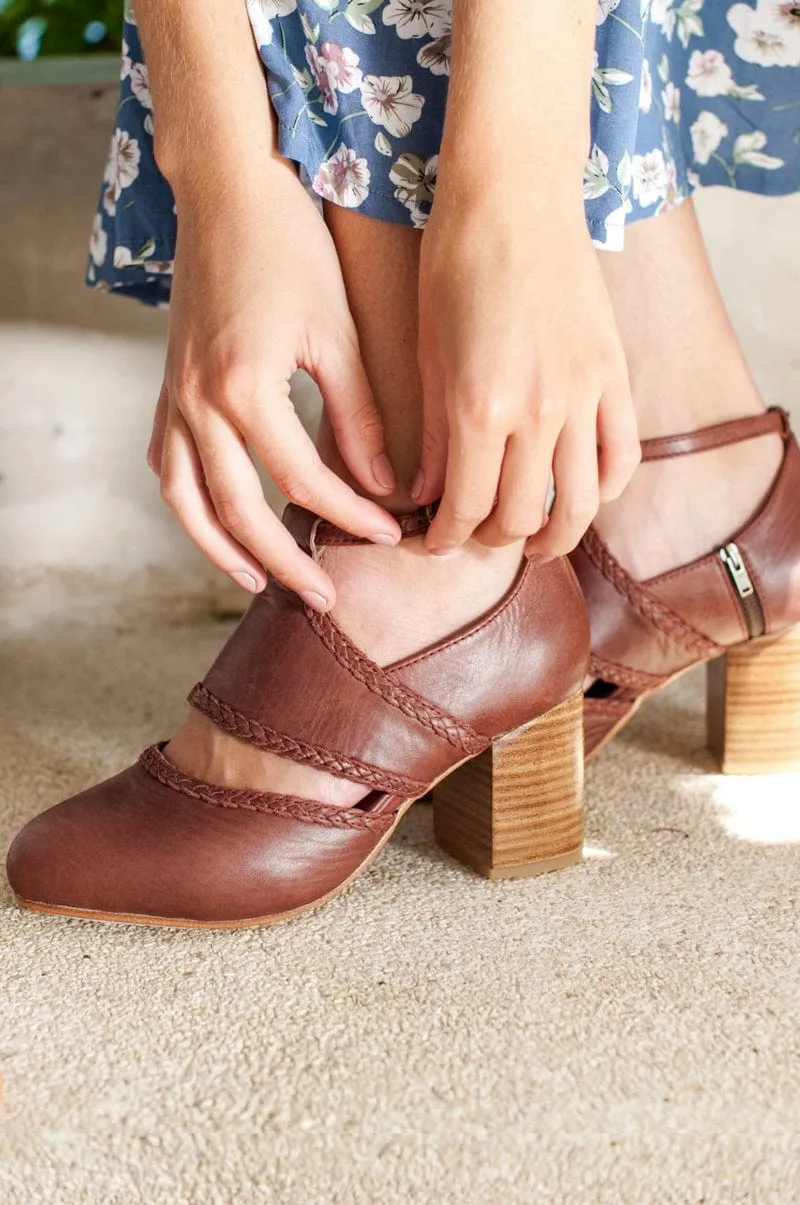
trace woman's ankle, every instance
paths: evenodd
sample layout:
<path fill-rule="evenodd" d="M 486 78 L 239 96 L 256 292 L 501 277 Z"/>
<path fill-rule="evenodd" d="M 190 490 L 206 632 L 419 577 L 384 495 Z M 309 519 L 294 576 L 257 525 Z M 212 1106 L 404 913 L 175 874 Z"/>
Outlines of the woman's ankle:
<path fill-rule="evenodd" d="M 784 447 L 780 435 L 773 434 L 706 452 L 641 465 L 622 497 L 602 507 L 594 526 L 612 553 L 637 580 L 647 580 L 704 556 L 727 541 L 754 516 L 770 492 L 782 462 Z"/>
<path fill-rule="evenodd" d="M 443 558 L 426 553 L 422 538 L 413 538 L 394 548 L 366 546 L 327 549 L 323 561 L 337 586 L 337 602 L 332 615 L 347 634 L 375 661 L 383 665 L 402 659 L 442 639 L 481 616 L 502 599 L 517 578 L 522 563 L 524 546 L 522 542 L 500 549 L 488 549 L 474 541 Z"/>

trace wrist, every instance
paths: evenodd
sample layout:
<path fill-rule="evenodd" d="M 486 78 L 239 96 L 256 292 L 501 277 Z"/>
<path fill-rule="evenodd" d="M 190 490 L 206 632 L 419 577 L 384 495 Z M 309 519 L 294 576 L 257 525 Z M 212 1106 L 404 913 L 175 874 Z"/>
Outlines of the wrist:
<path fill-rule="evenodd" d="M 492 163 L 490 174 L 476 173 L 474 155 L 470 163 L 457 156 L 449 158 L 443 153 L 440 159 L 432 216 L 450 215 L 463 225 L 471 221 L 499 223 L 522 231 L 554 229 L 586 232 L 586 221 L 583 197 L 583 164 L 561 165 L 557 173 L 550 173 L 540 164 L 531 168 L 529 163 L 511 159 L 505 164 Z"/>
<path fill-rule="evenodd" d="M 279 155 L 270 145 L 247 143 L 239 147 L 228 139 L 221 145 L 208 140 L 197 144 L 197 149 L 188 146 L 184 138 L 182 148 L 163 143 L 156 157 L 159 168 L 169 183 L 178 208 L 185 210 L 202 208 L 211 201 L 217 206 L 224 203 L 227 209 L 241 205 L 253 205 L 256 213 L 262 209 L 266 197 L 275 202 L 289 190 L 291 196 L 296 196 L 295 189 L 300 186 L 293 164 Z"/>

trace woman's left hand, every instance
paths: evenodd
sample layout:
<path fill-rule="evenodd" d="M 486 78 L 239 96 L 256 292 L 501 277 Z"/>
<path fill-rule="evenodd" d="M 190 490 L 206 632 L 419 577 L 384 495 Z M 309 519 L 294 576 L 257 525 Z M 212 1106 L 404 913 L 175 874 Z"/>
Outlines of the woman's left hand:
<path fill-rule="evenodd" d="M 589 238 L 581 203 L 538 212 L 529 194 L 516 205 L 507 193 L 492 198 L 491 184 L 484 194 L 459 201 L 457 188 L 438 198 L 422 240 L 420 275 L 419 357 L 424 399 L 424 429 L 421 471 L 413 495 L 420 504 L 443 498 L 425 544 L 432 553 L 455 549 L 472 537 L 492 547 L 527 538 L 526 552 L 550 556 L 567 553 L 578 543 L 602 502 L 619 496 L 639 462 L 640 450 L 624 355 L 597 256 Z M 547 517 L 551 471 L 557 498 Z"/>

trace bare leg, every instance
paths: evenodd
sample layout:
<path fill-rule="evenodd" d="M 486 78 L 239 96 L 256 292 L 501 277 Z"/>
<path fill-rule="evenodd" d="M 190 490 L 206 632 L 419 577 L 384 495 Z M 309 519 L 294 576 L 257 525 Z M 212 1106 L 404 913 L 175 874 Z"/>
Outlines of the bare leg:
<path fill-rule="evenodd" d="M 338 589 L 334 616 L 356 644 L 382 665 L 413 653 L 464 625 L 490 608 L 510 587 L 522 561 L 523 543 L 491 550 L 475 543 L 442 559 L 425 553 L 419 538 L 392 549 L 373 546 L 326 550 L 326 564 Z M 419 233 L 410 229 L 383 223 L 331 206 L 326 215 L 337 246 L 368 375 L 386 427 L 387 448 L 401 486 L 390 504 L 399 511 L 414 509 L 408 492 L 418 469 L 421 425 L 421 393 L 416 364 Z M 181 769 L 216 783 L 286 792 L 344 805 L 356 802 L 364 793 L 358 786 L 257 750 L 217 730 L 204 716 L 193 712 L 170 743 L 168 755 Z M 343 473 L 328 425 L 323 421 L 319 444 L 326 460 Z"/>
<path fill-rule="evenodd" d="M 762 412 L 763 405 L 717 288 L 691 201 L 670 213 L 630 226 L 624 253 L 602 255 L 602 266 L 614 305 L 627 357 L 641 438 L 672 434 Z M 613 552 L 636 578 L 645 580 L 707 553 L 750 518 L 767 492 L 781 461 L 781 438 L 772 435 L 732 447 L 667 462 L 653 462 L 640 467 L 621 499 L 602 508 L 596 527 Z"/>

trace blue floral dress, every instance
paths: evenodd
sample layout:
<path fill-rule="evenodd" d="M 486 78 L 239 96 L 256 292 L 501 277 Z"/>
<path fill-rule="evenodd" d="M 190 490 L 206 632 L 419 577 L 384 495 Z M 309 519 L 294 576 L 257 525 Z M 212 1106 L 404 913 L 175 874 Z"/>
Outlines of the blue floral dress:
<path fill-rule="evenodd" d="M 758 193 L 785 194 L 800 190 L 800 1 L 782 0 L 597 0 L 595 57 L 591 85 L 591 136 L 584 178 L 585 219 L 596 246 L 620 250 L 626 222 L 659 214 L 704 185 L 722 185 Z M 279 124 L 281 153 L 299 163 L 304 180 L 317 196 L 380 219 L 423 228 L 435 196 L 438 155 L 449 76 L 452 0 L 239 0 L 246 4 Z M 154 160 L 152 107 L 146 67 L 130 2 L 125 20 L 120 103 L 91 240 L 87 283 L 156 304 L 168 301 L 177 222 L 173 195 Z M 546 55 L 525 53 L 524 70 L 546 70 Z"/>

